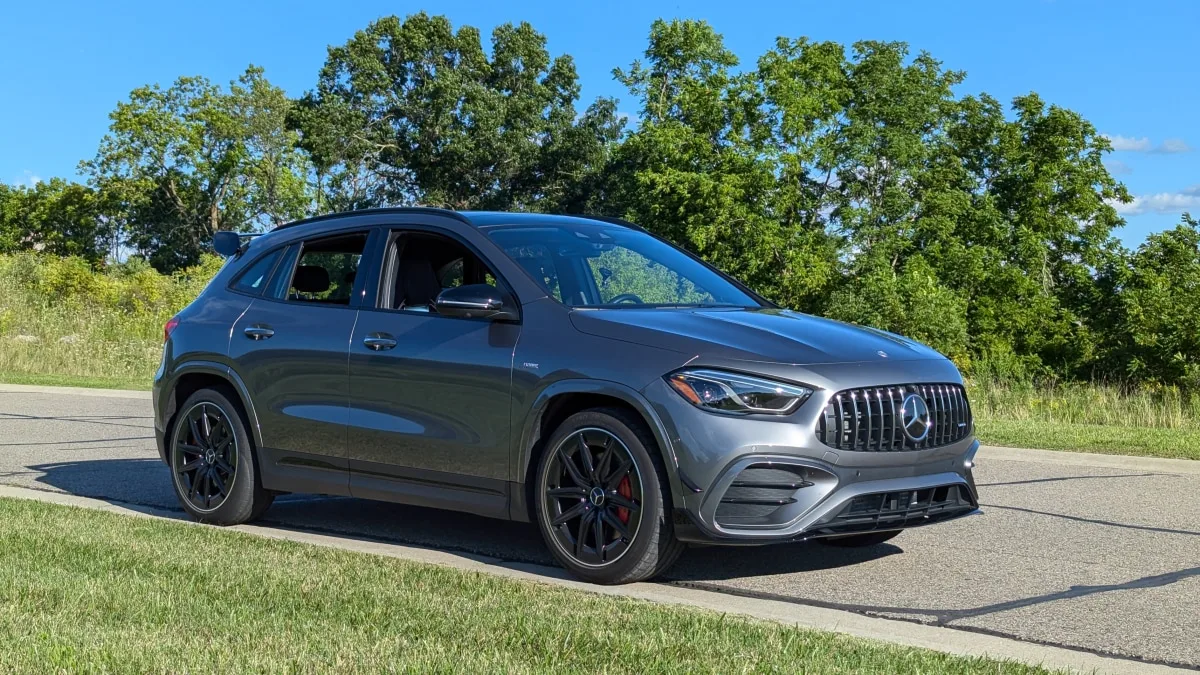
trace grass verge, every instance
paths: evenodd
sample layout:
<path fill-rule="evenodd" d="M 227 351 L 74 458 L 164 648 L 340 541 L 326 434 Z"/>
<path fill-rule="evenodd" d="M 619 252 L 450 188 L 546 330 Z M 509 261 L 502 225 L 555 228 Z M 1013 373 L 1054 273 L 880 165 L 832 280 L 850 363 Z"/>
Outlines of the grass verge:
<path fill-rule="evenodd" d="M 148 390 L 151 383 L 143 378 L 132 378 L 91 376 L 20 373 L 0 371 L 0 383 L 51 386 L 74 387 L 129 390 Z"/>
<path fill-rule="evenodd" d="M 1056 422 L 1051 424 L 1040 420 L 985 419 L 977 422 L 977 435 L 984 444 L 1012 447 L 1122 455 L 1200 460 L 1200 431 L 1193 429 L 1130 427 Z"/>
<path fill-rule="evenodd" d="M 1042 669 L 1009 662 L 965 658 L 697 610 L 603 596 L 434 566 L 176 523 L 22 500 L 0 500 L 0 670 L 20 672 L 94 671 L 101 672 L 379 672 L 383 671 L 530 672 L 692 672 L 947 673 L 1042 673 Z"/>

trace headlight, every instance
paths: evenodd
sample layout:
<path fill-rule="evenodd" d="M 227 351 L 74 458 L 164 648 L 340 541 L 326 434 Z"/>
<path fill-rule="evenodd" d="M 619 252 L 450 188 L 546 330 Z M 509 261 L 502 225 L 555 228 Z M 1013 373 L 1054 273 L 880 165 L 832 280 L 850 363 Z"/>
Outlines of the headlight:
<path fill-rule="evenodd" d="M 756 377 L 735 373 L 712 370 L 688 369 L 669 374 L 667 381 L 683 398 L 700 408 L 729 413 L 759 413 L 783 415 L 793 412 L 813 393 L 812 389 L 798 385 L 786 384 Z"/>

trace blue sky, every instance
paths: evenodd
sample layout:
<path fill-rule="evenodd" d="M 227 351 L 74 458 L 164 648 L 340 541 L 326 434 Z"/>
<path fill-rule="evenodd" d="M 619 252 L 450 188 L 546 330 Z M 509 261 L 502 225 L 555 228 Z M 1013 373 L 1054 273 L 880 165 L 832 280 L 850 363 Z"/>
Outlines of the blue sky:
<path fill-rule="evenodd" d="M 134 88 L 152 82 L 167 84 L 182 74 L 200 74 L 222 84 L 237 77 L 250 62 L 264 67 L 270 80 L 296 96 L 312 86 L 329 44 L 339 44 L 374 18 L 389 14 L 406 15 L 423 9 L 489 31 L 498 23 L 527 20 L 547 36 L 552 54 L 573 54 L 580 74 L 585 102 L 602 95 L 621 98 L 620 109 L 632 112 L 637 106 L 611 78 L 610 71 L 642 55 L 650 21 L 660 17 L 706 18 L 744 63 L 752 63 L 779 35 L 851 42 L 862 39 L 903 40 L 968 74 L 962 93 L 987 92 L 1004 101 L 1030 91 L 1083 114 L 1119 148 L 1108 164 L 1139 200 L 1123 209 L 1129 224 L 1118 234 L 1133 246 L 1148 233 L 1172 226 L 1184 209 L 1200 216 L 1200 63 L 1195 46 L 1200 28 L 1200 2 L 1013 0 L 1005 2 L 737 2 L 721 1 L 604 3 L 443 1 L 433 4 L 402 2 L 229 1 L 181 2 L 9 2 L 0 19 L 0 181 L 26 184 L 53 176 L 74 177 L 78 160 L 92 157 L 107 126 L 107 113 Z"/>

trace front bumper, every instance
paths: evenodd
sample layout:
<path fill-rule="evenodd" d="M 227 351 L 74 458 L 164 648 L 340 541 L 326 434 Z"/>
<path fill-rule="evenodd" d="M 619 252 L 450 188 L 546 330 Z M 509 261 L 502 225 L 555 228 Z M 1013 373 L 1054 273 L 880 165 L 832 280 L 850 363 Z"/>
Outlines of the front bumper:
<path fill-rule="evenodd" d="M 784 417 L 718 415 L 695 408 L 661 385 L 653 384 L 645 391 L 668 432 L 676 475 L 672 477 L 676 536 L 688 542 L 731 544 L 765 544 L 871 531 L 897 530 L 933 524 L 978 512 L 978 497 L 972 471 L 979 442 L 971 435 L 943 447 L 893 452 L 836 450 L 819 442 L 815 430 L 824 403 L 821 392 L 794 414 Z"/>
<path fill-rule="evenodd" d="M 735 461 L 697 510 L 678 508 L 675 518 L 676 536 L 685 541 L 701 543 L 764 544 L 877 531 L 906 529 L 934 524 L 978 513 L 978 499 L 972 478 L 956 471 L 848 483 L 839 487 L 832 467 L 821 467 L 818 462 L 804 461 L 794 457 L 768 456 L 748 456 Z M 738 512 L 721 512 L 730 501 L 727 497 L 737 484 L 733 479 L 750 467 L 768 467 L 802 471 L 805 477 L 789 495 L 786 489 L 773 493 L 787 495 L 765 515 L 730 515 Z M 978 441 L 973 441 L 971 455 L 978 449 Z"/>

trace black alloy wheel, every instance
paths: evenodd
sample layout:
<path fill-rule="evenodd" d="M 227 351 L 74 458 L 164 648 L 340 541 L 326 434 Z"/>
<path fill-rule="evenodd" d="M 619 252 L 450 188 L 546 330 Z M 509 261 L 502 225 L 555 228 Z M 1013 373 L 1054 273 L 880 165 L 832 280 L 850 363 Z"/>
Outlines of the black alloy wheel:
<path fill-rule="evenodd" d="M 193 406 L 180 416 L 174 441 L 172 463 L 179 493 L 198 512 L 213 512 L 223 504 L 232 490 L 237 476 L 238 446 L 229 415 L 214 403 L 202 402 Z"/>
<path fill-rule="evenodd" d="M 609 431 L 598 428 L 586 428 L 575 431 L 557 446 L 551 459 L 543 494 L 544 510 L 550 517 L 550 525 L 560 549 L 580 565 L 598 567 L 613 563 L 626 553 L 641 525 L 643 493 L 642 481 L 630 451 L 621 440 Z"/>

